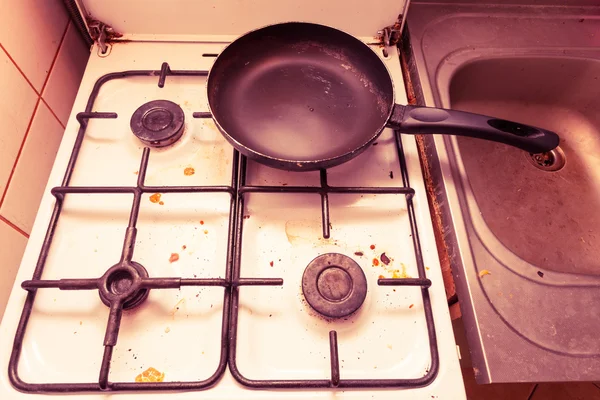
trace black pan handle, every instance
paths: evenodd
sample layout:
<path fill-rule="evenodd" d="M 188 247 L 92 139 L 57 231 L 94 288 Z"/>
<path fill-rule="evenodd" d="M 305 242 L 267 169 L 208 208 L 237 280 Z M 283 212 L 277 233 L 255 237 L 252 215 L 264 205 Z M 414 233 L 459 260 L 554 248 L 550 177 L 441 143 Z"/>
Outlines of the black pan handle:
<path fill-rule="evenodd" d="M 557 147 L 559 143 L 559 136 L 554 132 L 531 126 L 492 117 L 460 111 L 437 108 L 414 106 L 404 106 L 395 104 L 387 126 L 398 130 L 403 133 L 414 134 L 445 134 L 474 137 L 494 141 L 511 145 L 531 153 L 540 153 L 549 151 Z"/>

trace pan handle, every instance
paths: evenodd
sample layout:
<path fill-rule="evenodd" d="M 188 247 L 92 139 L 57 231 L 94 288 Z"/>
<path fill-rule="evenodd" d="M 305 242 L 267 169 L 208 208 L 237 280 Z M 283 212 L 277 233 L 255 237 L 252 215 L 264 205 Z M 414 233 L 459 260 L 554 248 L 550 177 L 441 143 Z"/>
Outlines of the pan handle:
<path fill-rule="evenodd" d="M 492 117 L 460 111 L 429 107 L 411 106 L 404 106 L 395 104 L 387 126 L 408 134 L 444 134 L 474 137 L 498 142 L 510 145 L 532 153 L 540 153 L 549 151 L 557 147 L 559 143 L 559 136 L 554 132 L 531 126 Z"/>

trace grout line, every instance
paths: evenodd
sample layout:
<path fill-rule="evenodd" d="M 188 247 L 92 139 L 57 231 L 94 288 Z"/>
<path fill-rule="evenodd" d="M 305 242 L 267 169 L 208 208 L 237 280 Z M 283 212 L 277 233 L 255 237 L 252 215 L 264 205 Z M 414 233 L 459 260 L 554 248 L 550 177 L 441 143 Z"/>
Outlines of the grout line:
<path fill-rule="evenodd" d="M 54 66 L 58 58 L 59 53 L 63 46 L 65 38 L 71 24 L 71 20 L 69 20 L 62 35 L 56 52 L 52 61 L 46 77 L 41 90 L 40 92 L 40 96 L 42 96 L 49 80 L 51 74 L 52 74 Z"/>
<path fill-rule="evenodd" d="M 24 136 L 20 146 L 11 171 L 9 176 L 3 193 L 0 199 L 0 208 L 1 208 L 8 192 L 9 187 L 13 177 L 19 160 L 25 145 L 32 123 L 37 112 L 41 97 L 38 97 L 37 101 L 34 108 L 32 115 L 30 119 Z"/>
<path fill-rule="evenodd" d="M 40 96 L 40 94 L 19 66 L 2 44 L 0 42 L 0 47 L 5 53 L 9 59 L 15 67 L 23 77 L 37 95 Z"/>
<path fill-rule="evenodd" d="M 529 394 L 527 398 L 527 400 L 532 400 L 533 397 L 535 393 L 538 388 L 539 383 L 536 383 L 533 387 Z"/>
<path fill-rule="evenodd" d="M 58 57 L 59 52 L 63 45 L 68 29 L 72 22 L 69 20 L 63 33 L 60 40 L 59 45 L 55 54 L 44 82 L 40 93 L 37 92 L 31 83 L 6 50 L 2 46 L 2 48 L 6 53 L 9 58 L 38 95 L 38 98 L 31 116 L 18 152 L 14 162 L 3 193 L 0 198 L 0 207 L 2 206 L 7 194 L 13 177 L 29 134 L 30 128 L 39 108 L 40 103 L 42 100 L 47 107 L 46 101 L 43 101 L 41 94 L 44 90 L 49 80 L 50 75 Z M 54 113 L 48 105 L 48 108 L 54 116 Z M 63 128 L 65 127 L 60 123 Z"/>
<path fill-rule="evenodd" d="M 11 227 L 21 234 L 25 236 L 28 240 L 29 238 L 29 234 L 28 234 L 10 221 L 4 217 L 0 215 L 0 221 L 2 221 L 4 222 Z"/>
<path fill-rule="evenodd" d="M 50 106 L 45 100 L 42 96 L 41 100 L 51 113 L 59 124 L 60 124 L 63 129 L 63 130 L 67 128 L 66 127 L 55 113 Z"/>

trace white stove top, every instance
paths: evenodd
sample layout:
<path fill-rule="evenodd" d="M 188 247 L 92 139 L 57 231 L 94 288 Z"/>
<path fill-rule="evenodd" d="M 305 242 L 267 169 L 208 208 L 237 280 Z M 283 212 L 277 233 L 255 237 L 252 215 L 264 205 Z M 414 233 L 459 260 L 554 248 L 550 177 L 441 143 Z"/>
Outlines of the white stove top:
<path fill-rule="evenodd" d="M 321 202 L 319 194 L 250 194 L 245 195 L 241 255 L 241 278 L 283 278 L 282 286 L 240 286 L 237 326 L 236 367 L 240 374 L 251 380 L 331 379 L 329 331 L 337 331 L 341 379 L 414 379 L 423 377 L 431 367 L 430 343 L 420 287 L 377 285 L 377 278 L 419 277 L 406 199 L 404 194 L 330 194 L 331 238 L 322 238 Z M 117 119 L 90 119 L 70 186 L 136 186 L 144 147 L 129 129 L 130 116 L 142 103 L 163 98 L 179 104 L 186 115 L 183 137 L 170 147 L 151 150 L 145 182 L 146 186 L 230 186 L 234 152 L 210 119 L 192 119 L 192 112 L 207 111 L 204 77 L 168 76 L 164 88 L 157 87 L 158 76 L 117 78 L 102 85 L 92 111 L 118 113 Z M 110 368 L 109 382 L 134 382 L 136 376 L 151 366 L 165 374 L 164 381 L 203 381 L 215 373 L 220 363 L 224 288 L 188 286 L 178 289 L 152 289 L 147 300 L 138 307 L 124 312 Z M 226 193 L 161 193 L 160 202 L 151 202 L 149 193 L 142 195 L 133 259 L 145 267 L 151 277 L 226 278 L 230 207 L 230 196 Z M 109 310 L 100 300 L 97 290 L 38 289 L 23 341 L 18 370 L 19 378 L 28 383 L 97 383 Z M 107 73 L 129 70 L 158 70 L 164 61 L 174 70 L 208 70 L 215 58 L 202 55 L 219 53 L 225 43 L 114 43 L 109 57 L 100 57 L 93 51 L 58 154 L 0 330 L 1 355 L 0 399 L 31 397 L 15 390 L 6 375 L 15 333 L 27 294 L 20 282 L 31 279 L 55 203 L 49 189 L 61 183 L 80 126 L 75 114 L 84 110 L 95 81 Z M 167 392 L 120 392 L 115 398 L 167 396 L 171 398 L 367 398 L 464 398 L 464 392 L 414 137 L 404 136 L 402 141 L 410 186 L 416 190 L 413 202 L 431 300 L 440 370 L 431 384 L 422 388 L 384 389 L 325 389 L 255 390 L 236 382 L 228 369 L 214 387 L 201 391 Z M 119 261 L 132 202 L 131 194 L 67 194 L 41 279 L 98 278 Z M 363 268 L 369 289 L 364 304 L 354 315 L 340 319 L 325 319 L 307 305 L 301 289 L 302 274 L 310 261 L 319 255 L 334 252 L 350 256 Z M 403 185 L 394 133 L 387 128 L 374 146 L 355 159 L 327 172 L 330 186 L 394 187 Z M 319 172 L 297 173 L 279 171 L 248 160 L 247 185 L 319 186 Z M 406 102 L 399 63 L 394 53 L 385 61 L 395 82 L 399 103 Z M 81 397 L 106 398 L 104 393 L 79 393 Z M 382 252 L 390 259 L 389 266 L 382 263 Z"/>

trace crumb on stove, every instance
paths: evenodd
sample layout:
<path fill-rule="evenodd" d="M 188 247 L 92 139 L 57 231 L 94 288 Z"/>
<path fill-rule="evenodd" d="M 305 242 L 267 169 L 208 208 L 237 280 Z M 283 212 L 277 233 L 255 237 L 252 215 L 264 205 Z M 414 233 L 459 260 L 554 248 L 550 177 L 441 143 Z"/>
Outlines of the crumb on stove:
<path fill-rule="evenodd" d="M 359 256 L 359 257 L 364 255 L 365 254 L 361 251 L 358 251 L 354 252 L 354 255 Z"/>
<path fill-rule="evenodd" d="M 162 201 L 158 201 L 160 202 L 158 204 L 162 206 L 162 205 L 166 204 Z"/>
<path fill-rule="evenodd" d="M 413 308 L 414 306 L 414 304 L 411 304 L 409 307 L 409 309 Z"/>
<path fill-rule="evenodd" d="M 274 266 L 274 262 L 272 261 L 271 260 L 269 264 L 272 268 Z"/>
<path fill-rule="evenodd" d="M 134 174 L 137 175 L 139 174 L 139 171 L 134 171 Z"/>
<path fill-rule="evenodd" d="M 541 271 L 537 271 L 537 275 L 542 278 L 544 277 L 544 273 Z"/>
<path fill-rule="evenodd" d="M 186 176 L 190 176 L 195 174 L 195 169 L 192 167 L 188 167 L 184 169 L 184 175 Z"/>
<path fill-rule="evenodd" d="M 169 333 L 170 332 L 170 328 L 167 326 L 165 329 L 165 333 Z"/>
<path fill-rule="evenodd" d="M 161 382 L 164 380 L 165 374 L 160 372 L 154 368 L 150 367 L 140 374 L 136 376 L 135 381 L 136 382 Z"/>
<path fill-rule="evenodd" d="M 373 258 L 372 262 L 373 266 L 379 266 L 379 260 L 377 258 Z"/>
<path fill-rule="evenodd" d="M 390 179 L 394 179 L 394 176 L 393 171 L 389 171 L 389 175 Z"/>
<path fill-rule="evenodd" d="M 489 270 L 485 269 L 484 269 L 479 272 L 479 277 L 482 278 L 487 275 L 491 275 L 491 272 Z"/>
<path fill-rule="evenodd" d="M 371 246 L 370 244 L 370 249 L 373 250 L 377 247 L 373 244 Z"/>
<path fill-rule="evenodd" d="M 430 268 L 429 267 L 425 267 L 426 270 L 430 270 Z"/>
<path fill-rule="evenodd" d="M 188 247 L 186 245 L 182 245 L 182 249 L 184 250 Z"/>
<path fill-rule="evenodd" d="M 203 232 L 204 234 L 208 234 L 208 230 L 204 230 Z"/>
<path fill-rule="evenodd" d="M 179 254 L 177 253 L 171 253 L 171 255 L 169 259 L 170 264 L 171 263 L 175 262 L 179 260 Z"/>
<path fill-rule="evenodd" d="M 389 265 L 391 261 L 389 257 L 384 253 L 381 254 L 380 258 L 382 262 L 386 265 Z"/>
<path fill-rule="evenodd" d="M 149 198 L 150 202 L 155 203 L 159 203 L 162 195 L 160 194 L 162 193 L 153 193 Z"/>
<path fill-rule="evenodd" d="M 204 225 L 204 221 L 202 220 L 200 220 L 200 224 L 203 225 Z"/>
<path fill-rule="evenodd" d="M 381 279 L 385 279 L 385 276 L 383 275 L 379 275 L 379 277 L 377 278 Z"/>

